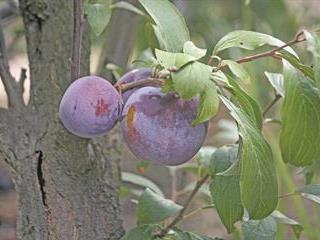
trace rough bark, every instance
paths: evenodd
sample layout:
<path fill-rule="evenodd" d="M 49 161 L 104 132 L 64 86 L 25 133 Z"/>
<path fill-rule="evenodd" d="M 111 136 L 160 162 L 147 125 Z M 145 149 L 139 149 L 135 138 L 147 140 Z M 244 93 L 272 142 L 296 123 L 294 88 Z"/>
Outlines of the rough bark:
<path fill-rule="evenodd" d="M 116 129 L 105 137 L 92 140 L 80 139 L 66 132 L 60 123 L 57 115 L 59 102 L 64 91 L 70 82 L 70 62 L 72 38 L 72 1 L 60 0 L 20 0 L 20 7 L 24 22 L 30 68 L 31 84 L 31 98 L 28 106 L 14 106 L 8 109 L 0 109 L 0 156 L 4 157 L 15 173 L 15 184 L 18 195 L 18 217 L 17 224 L 18 238 L 24 240 L 61 239 L 119 239 L 123 234 L 122 222 L 119 218 L 119 206 L 117 192 L 119 174 L 117 162 L 120 154 L 119 139 Z M 82 53 L 83 57 L 82 66 L 83 74 L 88 73 L 89 59 L 89 41 L 88 34 L 84 34 Z"/>

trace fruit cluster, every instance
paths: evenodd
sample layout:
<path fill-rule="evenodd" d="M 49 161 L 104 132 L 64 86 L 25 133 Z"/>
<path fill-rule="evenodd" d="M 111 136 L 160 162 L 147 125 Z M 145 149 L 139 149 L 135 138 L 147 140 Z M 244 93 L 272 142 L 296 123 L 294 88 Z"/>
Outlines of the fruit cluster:
<path fill-rule="evenodd" d="M 179 165 L 189 160 L 195 155 L 202 145 L 206 136 L 207 130 L 207 123 L 203 123 L 195 126 L 191 126 L 192 121 L 195 119 L 197 110 L 199 104 L 197 99 L 185 100 L 181 99 L 174 93 L 164 94 L 159 87 L 146 86 L 138 88 L 133 88 L 121 94 L 105 79 L 95 76 L 87 76 L 78 79 L 71 84 L 66 91 L 60 103 L 59 114 L 61 120 L 66 129 L 75 135 L 85 138 L 91 138 L 102 135 L 114 127 L 119 119 L 121 122 L 121 130 L 125 141 L 133 153 L 139 158 L 149 160 L 167 165 Z M 118 81 L 117 85 L 120 86 L 149 78 L 153 74 L 150 68 L 140 68 L 127 73 Z"/>

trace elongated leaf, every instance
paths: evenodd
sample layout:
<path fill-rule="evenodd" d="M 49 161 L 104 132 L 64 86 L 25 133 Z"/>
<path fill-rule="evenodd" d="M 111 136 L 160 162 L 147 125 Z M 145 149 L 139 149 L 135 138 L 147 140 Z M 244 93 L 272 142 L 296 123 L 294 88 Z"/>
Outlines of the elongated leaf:
<path fill-rule="evenodd" d="M 314 33 L 311 33 L 307 31 L 304 31 L 305 36 L 307 40 L 308 46 L 308 48 L 307 49 L 312 53 L 313 57 L 313 63 L 315 79 L 317 86 L 320 87 L 320 37 Z"/>
<path fill-rule="evenodd" d="M 286 61 L 284 61 L 283 71 L 284 76 L 285 96 L 282 108 L 282 128 L 280 138 L 280 144 L 283 160 L 288 163 L 298 166 L 303 166 L 310 165 L 314 159 L 318 158 L 320 153 L 320 103 L 320 99 L 319 90 L 315 88 L 314 82 L 308 78 Z"/>
<path fill-rule="evenodd" d="M 212 68 L 209 66 L 198 62 L 194 62 L 187 65 L 178 71 L 172 73 L 172 77 L 175 90 L 182 98 L 189 99 L 202 92 L 203 92 L 206 86 L 210 81 L 211 74 Z M 215 87 L 211 85 L 213 88 Z"/>
<path fill-rule="evenodd" d="M 294 220 L 286 216 L 282 213 L 276 210 L 270 215 L 279 223 L 284 224 L 291 226 L 292 229 L 297 239 L 299 239 L 302 231 L 303 231 L 303 226 L 301 224 Z"/>
<path fill-rule="evenodd" d="M 273 217 L 269 216 L 269 217 L 259 220 L 251 220 L 247 221 L 242 224 L 242 228 L 244 237 L 245 240 L 274 240 L 276 237 L 276 233 L 277 227 L 275 219 Z"/>
<path fill-rule="evenodd" d="M 299 59 L 293 55 L 287 52 L 283 51 L 282 52 L 278 52 L 277 55 L 278 56 L 286 60 L 294 67 L 299 70 L 304 74 L 311 79 L 315 79 L 314 72 L 314 70 L 309 66 L 307 66 L 301 63 Z"/>
<path fill-rule="evenodd" d="M 229 33 L 219 40 L 214 49 L 213 54 L 214 55 L 223 50 L 233 47 L 237 47 L 249 50 L 253 50 L 257 48 L 267 44 L 273 46 L 279 47 L 284 45 L 285 43 L 282 41 L 276 38 L 269 35 L 257 32 L 249 31 L 245 31 L 239 30 L 241 31 L 234 31 Z M 290 47 L 286 47 L 285 50 L 296 56 L 297 56 L 293 49 Z"/>
<path fill-rule="evenodd" d="M 265 74 L 267 78 L 271 84 L 272 86 L 275 90 L 276 94 L 281 96 L 284 97 L 284 85 L 283 74 L 275 73 L 265 72 Z"/>
<path fill-rule="evenodd" d="M 320 197 L 318 196 L 316 196 L 312 194 L 302 193 L 301 196 L 314 202 L 318 204 L 320 204 Z"/>
<path fill-rule="evenodd" d="M 205 56 L 207 51 L 206 49 L 199 48 L 196 46 L 195 46 L 193 42 L 189 41 L 184 44 L 183 52 L 186 54 L 193 56 L 197 59 L 199 59 Z"/>
<path fill-rule="evenodd" d="M 109 0 L 106 2 L 108 3 L 100 3 L 92 4 L 86 3 L 84 6 L 84 10 L 91 28 L 97 37 L 98 36 L 104 31 L 104 30 L 108 24 L 111 16 L 111 10 L 110 5 L 111 1 Z"/>
<path fill-rule="evenodd" d="M 229 68 L 232 73 L 242 81 L 245 83 L 249 83 L 250 81 L 250 76 L 249 74 L 244 67 L 244 66 L 234 61 L 230 60 L 224 60 L 223 59 L 222 64 L 226 64 Z"/>
<path fill-rule="evenodd" d="M 274 211 L 277 205 L 278 199 L 278 189 L 275 164 L 270 146 L 263 137 L 260 131 L 248 118 L 247 114 L 241 109 L 237 107 L 227 99 L 223 97 L 221 97 L 227 108 L 231 111 L 231 115 L 235 118 L 239 125 L 239 134 L 242 140 L 242 148 L 240 148 L 241 172 L 240 182 L 241 200 L 242 203 L 248 212 L 250 219 L 261 219 L 266 217 Z"/>
<path fill-rule="evenodd" d="M 152 189 L 155 192 L 161 196 L 164 196 L 164 194 L 157 184 L 154 183 L 154 182 L 147 178 L 133 173 L 127 172 L 121 172 L 121 180 L 124 182 L 126 182 L 138 185 L 143 187 Z"/>
<path fill-rule="evenodd" d="M 160 44 L 163 48 L 161 49 L 171 52 L 182 52 L 184 43 L 190 40 L 189 31 L 186 25 L 185 21 L 181 15 L 173 4 L 167 0 L 158 1 L 150 0 L 139 0 L 139 1 L 153 19 L 156 25 L 154 29 L 157 37 Z"/>
<path fill-rule="evenodd" d="M 238 174 L 225 176 L 223 175 L 216 175 L 216 173 L 223 172 L 229 168 L 233 164 L 237 161 L 237 155 L 238 151 L 237 147 L 231 146 L 227 147 L 222 147 L 215 151 L 211 159 L 210 170 L 211 174 L 215 175 L 213 179 L 210 185 L 210 190 L 212 197 L 213 202 L 218 213 L 224 225 L 229 233 L 234 232 L 234 223 L 242 219 L 244 209 L 241 203 L 240 190 L 240 171 Z"/>
<path fill-rule="evenodd" d="M 239 105 L 242 109 L 247 115 L 249 120 L 255 125 L 256 125 L 258 129 L 262 129 L 263 121 L 262 112 L 261 114 L 261 109 L 257 102 L 251 97 L 239 86 L 237 82 L 230 77 L 228 77 L 228 81 L 229 83 L 232 88 L 233 96 Z"/>
<path fill-rule="evenodd" d="M 196 125 L 200 123 L 205 122 L 209 120 L 218 112 L 219 104 L 219 99 L 216 87 L 214 83 L 212 82 L 208 82 L 204 90 L 200 95 L 200 105 L 198 109 L 197 117 L 196 118 L 192 123 L 192 125 Z"/>
<path fill-rule="evenodd" d="M 156 57 L 158 61 L 163 67 L 169 69 L 167 68 L 175 67 L 178 69 L 191 62 L 196 60 L 196 58 L 190 55 L 183 53 L 173 53 L 164 51 L 157 49 L 156 48 L 155 53 Z"/>
<path fill-rule="evenodd" d="M 178 213 L 182 208 L 182 206 L 178 205 L 172 201 L 168 199 L 166 199 L 159 195 L 148 189 L 146 189 L 144 193 L 140 196 L 138 203 L 137 210 L 137 217 L 138 225 L 157 223 L 162 221 L 169 217 L 174 215 Z"/>
<path fill-rule="evenodd" d="M 121 238 L 121 240 L 152 240 L 153 238 L 152 233 L 152 229 L 153 227 L 148 225 L 144 225 L 132 229 L 127 232 L 126 235 Z"/>

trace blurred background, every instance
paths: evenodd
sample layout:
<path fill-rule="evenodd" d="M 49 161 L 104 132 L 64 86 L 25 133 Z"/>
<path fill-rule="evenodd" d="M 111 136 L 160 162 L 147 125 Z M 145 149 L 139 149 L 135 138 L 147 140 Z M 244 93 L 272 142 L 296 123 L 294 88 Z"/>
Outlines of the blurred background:
<path fill-rule="evenodd" d="M 211 50 L 219 39 L 229 32 L 238 29 L 262 32 L 272 35 L 286 42 L 292 39 L 296 32 L 304 28 L 311 30 L 320 27 L 319 16 L 320 0 L 175 0 L 174 2 L 186 19 L 193 41 L 197 46 Z M 125 229 L 135 227 L 135 200 L 142 189 L 141 185 L 154 185 L 167 197 L 183 203 L 196 177 L 182 168 L 169 168 L 159 165 L 142 162 L 131 154 L 129 150 L 124 146 L 121 166 L 125 182 L 120 189 L 122 213 Z M 23 25 L 14 1 L 8 1 L 0 0 L 0 19 L 4 28 L 12 72 L 18 78 L 21 67 L 28 68 L 26 55 Z M 280 198 L 278 209 L 290 217 L 300 222 L 304 227 L 301 239 L 320 239 L 320 207 L 299 197 Z M 0 240 L 15 240 L 16 197 L 10 171 L 3 159 L 0 159 Z M 251 96 L 257 100 L 262 108 L 268 104 L 273 98 L 273 91 L 265 76 L 263 71 L 278 72 L 282 69 L 280 65 L 272 59 L 262 59 L 252 63 L 248 63 L 244 65 L 252 77 L 250 85 L 242 86 L 248 90 Z M 263 130 L 268 141 L 271 145 L 276 159 L 280 186 L 280 194 L 291 192 L 297 187 L 305 184 L 305 177 L 299 169 L 284 165 L 282 161 L 278 146 L 279 127 L 274 124 L 266 124 Z M 228 235 L 214 209 L 208 209 L 194 215 L 181 223 L 181 227 L 202 234 L 221 237 L 225 239 L 240 239 L 238 233 Z M 237 139 L 236 125 L 230 118 L 227 111 L 221 105 L 219 113 L 211 122 L 205 145 L 214 148 L 230 143 L 234 143 Z M 147 27 L 142 23 L 137 30 L 138 34 L 135 40 L 135 46 L 129 68 L 135 67 L 131 62 L 137 58 L 142 59 L 148 56 L 148 46 L 155 44 Z M 106 36 L 103 35 L 97 38 L 92 35 L 92 72 L 96 67 L 102 44 Z M 204 188 L 191 206 L 190 210 L 209 204 L 208 195 L 208 190 Z M 291 228 L 278 225 L 277 239 L 295 239 Z M 235 49 L 223 52 L 223 56 L 235 59 L 253 53 Z M 293 47 L 300 55 L 303 63 L 308 64 L 311 60 L 304 44 Z M 7 107 L 7 100 L 0 80 L 0 107 Z M 279 111 L 280 102 L 268 113 L 268 117 L 280 118 Z M 28 91 L 30 82 L 26 81 L 24 99 L 28 101 Z M 319 182 L 319 176 L 315 175 L 312 182 Z M 261 48 L 257 52 L 265 50 Z M 193 161 L 197 161 L 196 157 Z"/>

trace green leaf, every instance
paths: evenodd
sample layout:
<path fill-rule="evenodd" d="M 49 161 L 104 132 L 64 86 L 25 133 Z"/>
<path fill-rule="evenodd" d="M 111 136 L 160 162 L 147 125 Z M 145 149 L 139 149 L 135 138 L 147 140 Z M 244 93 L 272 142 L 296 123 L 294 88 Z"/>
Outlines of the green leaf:
<path fill-rule="evenodd" d="M 223 60 L 221 64 L 226 65 L 227 65 L 231 72 L 243 82 L 245 83 L 249 83 L 250 81 L 250 76 L 249 74 L 244 67 L 244 66 L 234 61 L 230 60 Z"/>
<path fill-rule="evenodd" d="M 225 176 L 226 175 L 215 175 L 210 185 L 210 190 L 213 202 L 218 213 L 229 234 L 234 231 L 234 223 L 242 219 L 244 209 L 241 203 L 240 192 L 240 171 L 238 174 Z M 237 161 L 238 148 L 233 146 L 227 147 L 222 147 L 217 150 L 212 156 L 211 160 L 210 169 L 211 174 L 215 174 L 217 173 L 226 171 L 233 164 Z"/>
<path fill-rule="evenodd" d="M 144 16 L 145 14 L 138 8 L 128 2 L 123 1 L 119 1 L 115 3 L 110 6 L 110 8 L 118 8 L 130 11 L 139 15 Z"/>
<path fill-rule="evenodd" d="M 287 52 L 283 51 L 282 52 L 278 52 L 277 55 L 278 56 L 286 60 L 293 66 L 297 69 L 301 71 L 303 74 L 312 79 L 316 78 L 315 77 L 314 75 L 314 71 L 312 68 L 301 63 L 299 59 L 293 55 Z"/>
<path fill-rule="evenodd" d="M 241 31 L 234 31 L 229 33 L 219 40 L 214 49 L 212 55 L 216 55 L 219 52 L 226 49 L 233 47 L 237 47 L 249 50 L 253 50 L 257 48 L 267 44 L 273 46 L 279 47 L 284 45 L 285 43 L 282 41 L 276 38 L 269 35 L 257 32 L 249 31 L 245 31 L 239 30 Z M 297 56 L 293 49 L 290 47 L 286 47 L 285 50 L 296 56 Z"/>
<path fill-rule="evenodd" d="M 121 179 L 123 182 L 127 182 L 133 184 L 138 185 L 143 187 L 152 189 L 155 192 L 161 196 L 164 196 L 164 194 L 162 190 L 161 190 L 159 186 L 149 179 L 145 177 L 133 173 L 127 172 L 121 172 Z"/>
<path fill-rule="evenodd" d="M 152 240 L 154 239 L 152 235 L 153 226 L 145 225 L 144 225 L 132 229 L 127 232 L 126 235 L 121 238 L 121 240 Z"/>
<path fill-rule="evenodd" d="M 291 226 L 292 229 L 297 239 L 299 239 L 302 231 L 303 231 L 303 226 L 301 224 L 294 220 L 286 216 L 282 213 L 276 210 L 270 215 L 279 223 L 284 224 Z"/>
<path fill-rule="evenodd" d="M 215 84 L 211 82 L 210 81 L 204 91 L 200 94 L 200 105 L 198 109 L 197 117 L 196 118 L 192 123 L 193 126 L 209 120 L 218 112 L 219 104 L 219 99 Z"/>
<path fill-rule="evenodd" d="M 206 49 L 199 48 L 196 46 L 195 46 L 193 42 L 189 41 L 188 41 L 186 42 L 185 42 L 183 50 L 184 53 L 195 57 L 197 59 L 199 59 L 205 56 L 207 51 Z"/>
<path fill-rule="evenodd" d="M 261 219 L 269 215 L 276 208 L 278 201 L 278 188 L 275 164 L 270 146 L 263 137 L 259 129 L 248 119 L 248 115 L 241 109 L 237 107 L 227 99 L 223 97 L 221 98 L 226 106 L 231 112 L 231 114 L 239 124 L 239 134 L 241 138 L 242 147 L 240 149 L 241 173 L 240 181 L 241 201 L 244 206 L 248 211 L 250 219 Z"/>
<path fill-rule="evenodd" d="M 182 211 L 182 206 L 178 205 L 172 201 L 164 198 L 161 196 L 148 189 L 146 189 L 144 193 L 140 196 L 137 208 L 137 217 L 138 225 L 147 224 L 157 223 L 162 221 L 169 217 L 174 215 L 177 214 L 181 209 Z"/>
<path fill-rule="evenodd" d="M 196 58 L 190 55 L 182 53 L 173 53 L 164 51 L 157 49 L 156 48 L 155 53 L 156 57 L 160 65 L 167 69 L 170 68 L 175 67 L 178 69 L 177 70 L 189 63 L 196 60 Z"/>
<path fill-rule="evenodd" d="M 311 33 L 307 31 L 304 31 L 304 34 L 307 40 L 308 45 L 307 49 L 312 53 L 313 57 L 313 66 L 315 78 L 316 83 L 319 88 L 320 86 L 320 37 L 314 33 Z"/>
<path fill-rule="evenodd" d="M 241 88 L 235 80 L 228 76 L 228 82 L 232 89 L 233 96 L 236 101 L 238 104 L 247 115 L 249 120 L 259 129 L 262 130 L 263 120 L 261 109 L 258 103 Z"/>
<path fill-rule="evenodd" d="M 311 194 L 313 195 L 320 196 L 320 184 L 310 184 L 305 186 L 304 186 L 296 190 L 296 192 L 303 193 Z"/>
<path fill-rule="evenodd" d="M 292 164 L 296 166 L 303 166 L 310 165 L 314 159 L 318 158 L 320 153 L 320 103 L 320 99 L 319 90 L 315 88 L 314 82 L 298 71 L 290 64 L 284 60 L 283 69 L 285 92 L 285 96 L 282 108 L 282 126 L 280 138 L 280 145 L 284 162 Z"/>
<path fill-rule="evenodd" d="M 282 96 L 283 98 L 285 94 L 284 91 L 284 83 L 283 74 L 275 73 L 265 72 L 265 74 L 269 82 L 270 82 L 276 93 L 276 94 Z"/>
<path fill-rule="evenodd" d="M 201 236 L 194 233 L 185 231 L 175 228 L 169 232 L 166 236 L 167 237 L 168 237 L 168 240 L 223 240 L 223 239 L 216 237 L 214 238 L 206 236 Z M 163 240 L 167 240 L 167 238 L 166 238 Z"/>
<path fill-rule="evenodd" d="M 269 216 L 269 217 L 259 220 L 253 220 L 245 221 L 242 225 L 242 229 L 244 237 L 245 240 L 272 240 L 276 239 L 276 235 L 277 225 L 275 220 L 273 217 Z"/>
<path fill-rule="evenodd" d="M 88 22 L 96 36 L 99 36 L 104 30 L 108 24 L 111 16 L 111 10 L 110 5 L 111 1 L 109 0 L 106 2 L 108 3 L 101 3 L 91 4 L 87 3 L 84 5 L 84 9 L 85 13 L 87 16 Z"/>
<path fill-rule="evenodd" d="M 214 84 L 209 85 L 211 81 L 210 79 L 211 75 L 212 67 L 209 66 L 202 63 L 196 62 L 192 62 L 179 70 L 179 71 L 171 73 L 172 78 L 175 90 L 179 95 L 181 97 L 185 99 L 190 99 L 198 94 L 203 92 L 207 88 L 212 88 L 215 89 L 210 91 L 212 92 L 216 90 Z"/>
<path fill-rule="evenodd" d="M 162 49 L 171 52 L 181 52 L 183 49 L 184 43 L 190 40 L 189 31 L 186 24 L 184 19 L 173 4 L 167 0 L 158 1 L 150 0 L 139 0 L 139 1 L 153 19 L 156 25 L 155 24 L 154 30 L 159 42 Z"/>
<path fill-rule="evenodd" d="M 319 196 L 311 195 L 313 194 L 302 193 L 301 196 L 314 202 L 318 204 L 320 204 L 320 198 Z"/>

